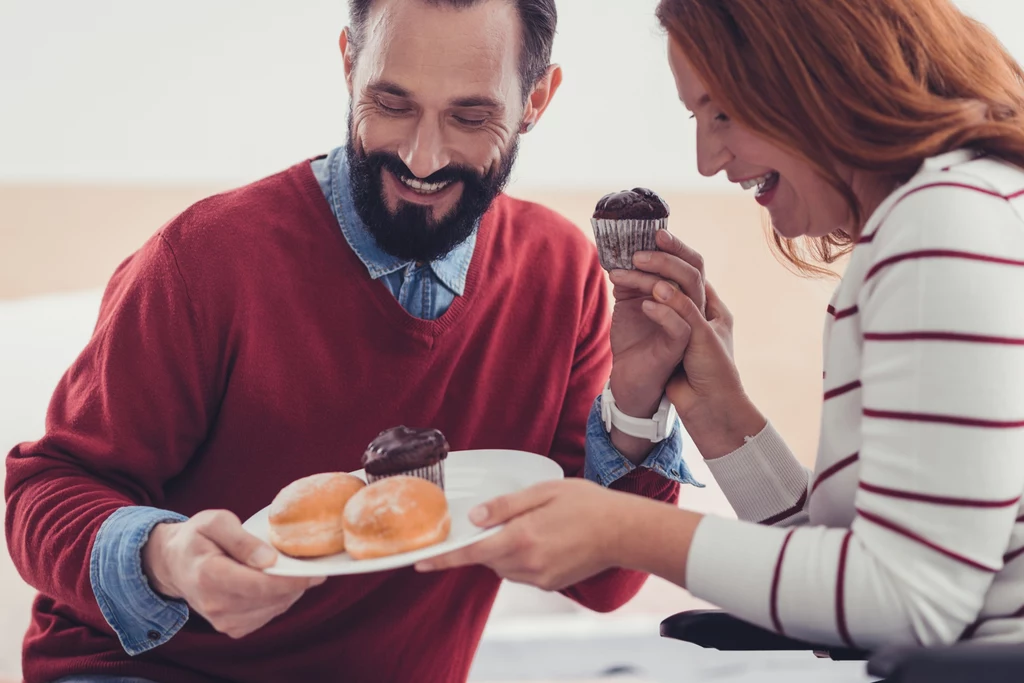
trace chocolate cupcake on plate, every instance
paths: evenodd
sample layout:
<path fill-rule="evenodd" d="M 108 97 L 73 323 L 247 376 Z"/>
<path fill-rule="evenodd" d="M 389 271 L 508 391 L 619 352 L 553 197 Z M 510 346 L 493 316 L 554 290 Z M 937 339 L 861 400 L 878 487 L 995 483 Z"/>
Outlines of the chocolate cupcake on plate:
<path fill-rule="evenodd" d="M 599 201 L 593 214 L 592 223 L 601 264 L 608 271 L 616 269 L 634 269 L 632 258 L 637 251 L 656 251 L 655 235 L 659 229 L 667 229 L 668 205 L 657 193 L 645 188 L 636 188 L 632 190 L 608 194 Z"/>
<path fill-rule="evenodd" d="M 434 483 L 444 489 L 444 463 L 449 453 L 449 446 L 443 434 L 436 429 L 411 429 L 404 426 L 399 426 L 384 431 L 370 443 L 362 457 L 362 462 L 368 483 L 398 475 L 404 475 L 418 477 Z"/>

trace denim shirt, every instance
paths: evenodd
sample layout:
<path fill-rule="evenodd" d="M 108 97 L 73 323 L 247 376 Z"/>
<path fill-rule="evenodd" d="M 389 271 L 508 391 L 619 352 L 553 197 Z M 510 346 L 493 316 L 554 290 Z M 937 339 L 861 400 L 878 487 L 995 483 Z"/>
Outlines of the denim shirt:
<path fill-rule="evenodd" d="M 119 508 L 102 524 L 95 541 L 90 560 L 90 581 L 101 612 L 129 655 L 137 655 L 165 643 L 178 632 L 188 619 L 190 610 L 184 601 L 163 599 L 151 589 L 142 569 L 141 553 L 152 529 L 159 523 L 186 521 L 186 517 L 173 512 L 140 506 Z M 410 314 L 425 319 L 436 319 L 445 313 L 457 296 L 463 295 L 469 266 L 475 249 L 477 231 L 447 256 L 427 264 L 404 261 L 382 251 L 362 222 L 353 205 L 344 148 L 337 148 L 325 158 L 313 160 L 312 168 L 344 236 L 367 270 L 369 277 L 382 281 Z M 607 487 L 637 467 L 615 449 L 601 419 L 601 405 L 599 396 L 592 407 L 587 426 L 584 477 Z M 701 486 L 692 477 L 682 458 L 682 428 L 677 421 L 669 437 L 658 444 L 641 466 L 679 483 Z M 88 677 L 74 680 L 108 681 L 109 677 Z"/>

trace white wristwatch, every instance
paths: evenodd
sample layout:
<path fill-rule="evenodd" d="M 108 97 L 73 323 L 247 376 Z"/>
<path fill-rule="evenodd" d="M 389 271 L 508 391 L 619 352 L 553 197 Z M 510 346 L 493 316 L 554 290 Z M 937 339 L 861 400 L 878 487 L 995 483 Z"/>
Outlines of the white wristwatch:
<path fill-rule="evenodd" d="M 613 397 L 609 380 L 606 384 L 602 396 L 602 417 L 606 430 L 610 433 L 613 427 L 626 434 L 635 437 L 649 440 L 653 443 L 658 443 L 668 437 L 674 427 L 677 415 L 674 407 L 667 397 L 663 396 L 657 411 L 652 418 L 647 419 L 631 417 L 620 411 L 617 406 Z"/>

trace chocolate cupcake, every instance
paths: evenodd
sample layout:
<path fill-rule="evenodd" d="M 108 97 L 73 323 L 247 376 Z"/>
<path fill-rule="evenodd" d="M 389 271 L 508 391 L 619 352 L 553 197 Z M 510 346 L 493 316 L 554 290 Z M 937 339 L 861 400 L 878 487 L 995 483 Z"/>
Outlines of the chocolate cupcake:
<path fill-rule="evenodd" d="M 621 269 L 634 269 L 632 258 L 637 251 L 656 251 L 655 235 L 659 229 L 667 229 L 668 205 L 658 194 L 646 188 L 636 188 L 632 190 L 608 194 L 598 202 L 592 220 L 593 227 L 601 264 L 606 270 Z"/>
<path fill-rule="evenodd" d="M 411 429 L 404 426 L 399 426 L 384 431 L 370 443 L 363 455 L 362 459 L 368 483 L 398 475 L 415 476 L 429 481 L 444 489 L 444 463 L 449 451 L 449 445 L 441 432 L 435 429 Z"/>

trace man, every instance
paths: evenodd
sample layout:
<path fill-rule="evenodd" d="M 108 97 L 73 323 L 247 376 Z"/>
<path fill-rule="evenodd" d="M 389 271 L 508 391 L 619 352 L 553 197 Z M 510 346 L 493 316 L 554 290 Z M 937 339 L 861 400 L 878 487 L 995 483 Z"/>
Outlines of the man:
<path fill-rule="evenodd" d="M 361 451 L 379 431 L 398 424 L 440 428 L 455 449 L 510 448 L 551 455 L 570 475 L 670 502 L 689 476 L 680 459 L 679 427 L 657 444 L 605 429 L 596 400 L 611 370 L 607 292 L 594 250 L 576 228 L 550 211 L 500 194 L 512 168 L 519 136 L 537 124 L 562 80 L 560 70 L 548 64 L 555 27 L 554 0 L 350 0 L 351 25 L 340 42 L 351 103 L 348 146 L 239 190 L 205 200 L 185 211 L 119 267 L 107 289 L 94 336 L 55 391 L 44 439 L 17 447 L 8 455 L 8 545 L 21 572 L 40 592 L 24 647 L 24 674 L 28 683 L 111 680 L 113 676 L 176 682 L 320 680 L 445 682 L 465 679 L 500 580 L 481 566 L 433 576 L 405 570 L 362 576 L 312 580 L 267 576 L 259 570 L 275 562 L 275 551 L 244 532 L 239 522 L 265 506 L 286 483 L 315 472 L 358 470 Z M 642 387 L 659 386 L 643 356 L 653 340 L 623 339 L 611 386 L 621 411 L 649 417 L 661 397 L 642 395 Z M 564 591 L 593 610 L 614 610 L 637 592 L 645 577 L 615 570 Z"/>

